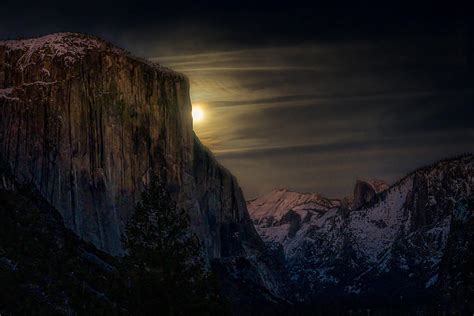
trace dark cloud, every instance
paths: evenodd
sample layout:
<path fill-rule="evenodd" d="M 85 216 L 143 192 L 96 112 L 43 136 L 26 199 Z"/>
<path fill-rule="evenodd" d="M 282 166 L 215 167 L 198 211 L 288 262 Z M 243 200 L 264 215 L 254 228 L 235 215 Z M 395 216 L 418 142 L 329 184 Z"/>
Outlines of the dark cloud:
<path fill-rule="evenodd" d="M 335 43 L 308 43 L 295 46 L 271 47 L 165 57 L 156 59 L 187 74 L 191 78 L 193 102 L 205 108 L 207 116 L 206 122 L 195 124 L 196 132 L 216 154 L 217 158 L 238 175 L 247 196 L 252 197 L 276 186 L 286 186 L 307 191 L 315 190 L 334 195 L 348 194 L 355 178 L 372 175 L 392 181 L 421 164 L 474 149 L 474 92 L 465 47 L 465 39 L 444 37 L 381 41 L 339 41 Z"/>
<path fill-rule="evenodd" d="M 461 5 L 414 2 L 408 4 L 356 2 L 352 4 L 311 4 L 283 1 L 178 1 L 84 1 L 80 2 L 52 1 L 7 1 L 0 4 L 0 38 L 29 37 L 58 31 L 77 31 L 98 35 L 140 56 L 150 58 L 188 75 L 191 81 L 192 102 L 204 108 L 206 117 L 203 122 L 194 124 L 197 134 L 216 154 L 217 158 L 237 175 L 246 195 L 250 198 L 278 186 L 307 191 L 317 191 L 334 196 L 348 194 L 356 177 L 380 177 L 392 181 L 419 165 L 447 156 L 474 150 L 474 92 L 473 25 L 469 10 Z"/>

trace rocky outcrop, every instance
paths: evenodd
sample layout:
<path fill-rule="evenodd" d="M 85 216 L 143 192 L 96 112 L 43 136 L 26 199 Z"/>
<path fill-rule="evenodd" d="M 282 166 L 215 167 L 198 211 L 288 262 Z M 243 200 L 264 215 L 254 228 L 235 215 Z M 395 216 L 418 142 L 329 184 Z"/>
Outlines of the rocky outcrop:
<path fill-rule="evenodd" d="M 207 260 L 230 260 L 234 258 L 247 258 L 260 285 L 276 291 L 278 287 L 264 263 L 258 259 L 264 252 L 263 245 L 250 220 L 242 193 L 234 176 L 216 162 L 211 153 L 201 145 L 193 132 L 188 80 L 182 75 L 153 63 L 133 57 L 126 52 L 94 37 L 70 33 L 59 33 L 35 39 L 0 42 L 0 158 L 7 162 L 18 182 L 35 186 L 44 198 L 61 213 L 66 226 L 104 251 L 116 255 L 122 253 L 121 235 L 140 194 L 153 174 L 160 174 L 167 178 L 168 186 L 179 206 L 189 212 L 192 227 L 201 239 Z"/>
<path fill-rule="evenodd" d="M 301 203 L 294 202 L 311 195 L 301 193 L 281 194 L 276 191 L 248 203 L 249 211 L 260 235 L 272 247 L 281 246 L 284 250 L 287 271 L 291 281 L 289 285 L 295 301 L 338 305 L 341 301 L 353 306 L 401 306 L 405 307 L 427 305 L 437 308 L 441 296 L 445 305 L 440 310 L 462 312 L 474 303 L 472 281 L 474 270 L 472 266 L 472 194 L 474 190 L 474 155 L 465 155 L 416 170 L 387 189 L 384 185 L 381 192 L 377 193 L 376 188 L 360 189 L 368 187 L 367 183 L 358 182 L 355 192 L 370 193 L 362 206 L 347 211 L 345 203 L 333 203 L 326 207 L 315 207 L 322 198 Z M 292 218 L 300 213 L 301 225 L 295 234 L 291 232 L 292 221 L 281 221 L 286 217 Z"/>
<path fill-rule="evenodd" d="M 378 193 L 389 188 L 385 181 L 377 179 L 371 179 L 369 180 L 357 180 L 354 188 L 352 208 L 356 209 L 362 206 L 366 203 L 371 201 L 375 196 Z"/>

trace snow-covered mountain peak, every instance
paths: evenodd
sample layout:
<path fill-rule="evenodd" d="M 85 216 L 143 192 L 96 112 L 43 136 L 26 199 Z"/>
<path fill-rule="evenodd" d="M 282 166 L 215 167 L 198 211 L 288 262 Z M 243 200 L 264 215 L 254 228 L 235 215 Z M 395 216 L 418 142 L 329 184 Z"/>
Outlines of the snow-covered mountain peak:
<path fill-rule="evenodd" d="M 390 186 L 378 179 L 358 180 L 355 186 L 353 200 L 346 198 L 340 201 L 327 199 L 318 194 L 292 192 L 285 190 L 275 190 L 248 203 L 249 212 L 262 239 L 275 249 L 283 249 L 287 267 L 298 299 L 319 300 L 324 293 L 353 296 L 358 299 L 363 295 L 388 295 L 396 290 L 411 288 L 432 288 L 442 281 L 443 260 L 449 260 L 446 254 L 451 250 L 450 241 L 460 247 L 468 242 L 463 238 L 451 237 L 453 230 L 467 229 L 472 222 L 474 211 L 463 204 L 456 209 L 456 205 L 474 196 L 474 155 L 463 155 L 452 159 L 444 160 L 414 171 Z M 463 261 L 469 254 L 467 250 L 455 251 Z M 403 297 L 420 293 L 404 293 Z"/>
<path fill-rule="evenodd" d="M 286 189 L 275 189 L 267 194 L 248 202 L 248 207 L 251 217 L 256 221 L 267 218 L 271 218 L 276 221 L 280 220 L 287 212 L 291 210 L 297 213 L 305 213 L 308 211 L 324 211 L 339 206 L 340 201 L 335 199 L 331 200 L 323 197 L 318 193 L 302 193 L 293 191 Z"/>
<path fill-rule="evenodd" d="M 324 197 L 318 193 L 303 193 L 292 191 L 285 189 L 275 189 L 267 194 L 251 201 L 247 203 L 248 210 L 257 230 L 264 240 L 268 242 L 274 242 L 286 245 L 293 239 L 303 225 L 316 220 L 331 210 L 335 210 L 340 207 L 342 201 L 335 199 L 329 199 Z"/>

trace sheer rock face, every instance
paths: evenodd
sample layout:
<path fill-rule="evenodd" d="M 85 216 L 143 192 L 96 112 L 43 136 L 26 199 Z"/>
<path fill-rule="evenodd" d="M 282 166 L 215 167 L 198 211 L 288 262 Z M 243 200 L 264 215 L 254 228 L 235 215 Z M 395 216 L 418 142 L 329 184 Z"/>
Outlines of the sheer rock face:
<path fill-rule="evenodd" d="M 466 155 L 417 170 L 381 192 L 375 193 L 377 189 L 371 188 L 370 199 L 366 199 L 362 206 L 347 211 L 345 204 L 323 198 L 316 194 L 291 192 L 278 190 L 249 202 L 249 212 L 263 240 L 273 247 L 283 247 L 286 266 L 291 281 L 289 286 L 295 300 L 310 301 L 324 304 L 335 297 L 371 304 L 421 304 L 434 302 L 433 295 L 444 296 L 448 305 L 459 302 L 473 302 L 472 283 L 474 272 L 472 265 L 472 219 L 474 215 L 472 196 L 474 191 L 474 155 Z M 454 266 L 454 257 L 459 263 L 459 267 Z M 370 183 L 358 182 L 359 187 Z"/>
<path fill-rule="evenodd" d="M 152 174 L 165 174 L 179 206 L 189 210 L 192 226 L 204 244 L 208 259 L 253 255 L 257 259 L 263 245 L 250 220 L 242 193 L 235 178 L 224 168 L 217 163 L 213 157 L 199 142 L 193 132 L 188 81 L 184 76 L 155 64 L 132 57 L 124 51 L 96 38 L 72 33 L 61 33 L 28 40 L 0 42 L 0 158 L 8 163 L 19 183 L 33 183 L 47 201 L 60 211 L 66 225 L 83 238 L 111 254 L 122 254 L 121 235 L 140 193 Z M 270 278 L 261 282 L 271 283 Z"/>
<path fill-rule="evenodd" d="M 388 188 L 388 186 L 383 180 L 375 179 L 369 180 L 357 180 L 354 189 L 353 199 L 354 197 L 352 208 L 356 209 L 360 207 L 374 198 L 376 194 Z"/>

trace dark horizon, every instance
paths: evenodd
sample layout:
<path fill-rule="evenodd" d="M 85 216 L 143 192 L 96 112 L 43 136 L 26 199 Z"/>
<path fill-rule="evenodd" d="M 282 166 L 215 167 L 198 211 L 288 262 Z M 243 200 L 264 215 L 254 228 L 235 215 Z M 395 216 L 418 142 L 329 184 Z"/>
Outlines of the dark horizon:
<path fill-rule="evenodd" d="M 433 4 L 391 5 L 305 6 L 278 2 L 253 4 L 240 2 L 238 6 L 208 2 L 203 4 L 119 3 L 87 3 L 77 6 L 62 2 L 28 3 L 9 2 L 1 5 L 0 38 L 32 37 L 54 32 L 71 31 L 97 35 L 140 56 L 155 60 L 187 75 L 190 79 L 192 104 L 201 106 L 205 113 L 204 121 L 195 123 L 195 132 L 222 163 L 236 175 L 248 200 L 277 187 L 286 187 L 293 190 L 319 192 L 330 197 L 341 197 L 351 193 L 356 178 L 381 178 L 391 183 L 417 167 L 445 158 L 474 150 L 474 112 L 473 25 L 467 9 L 460 6 L 456 8 Z"/>

